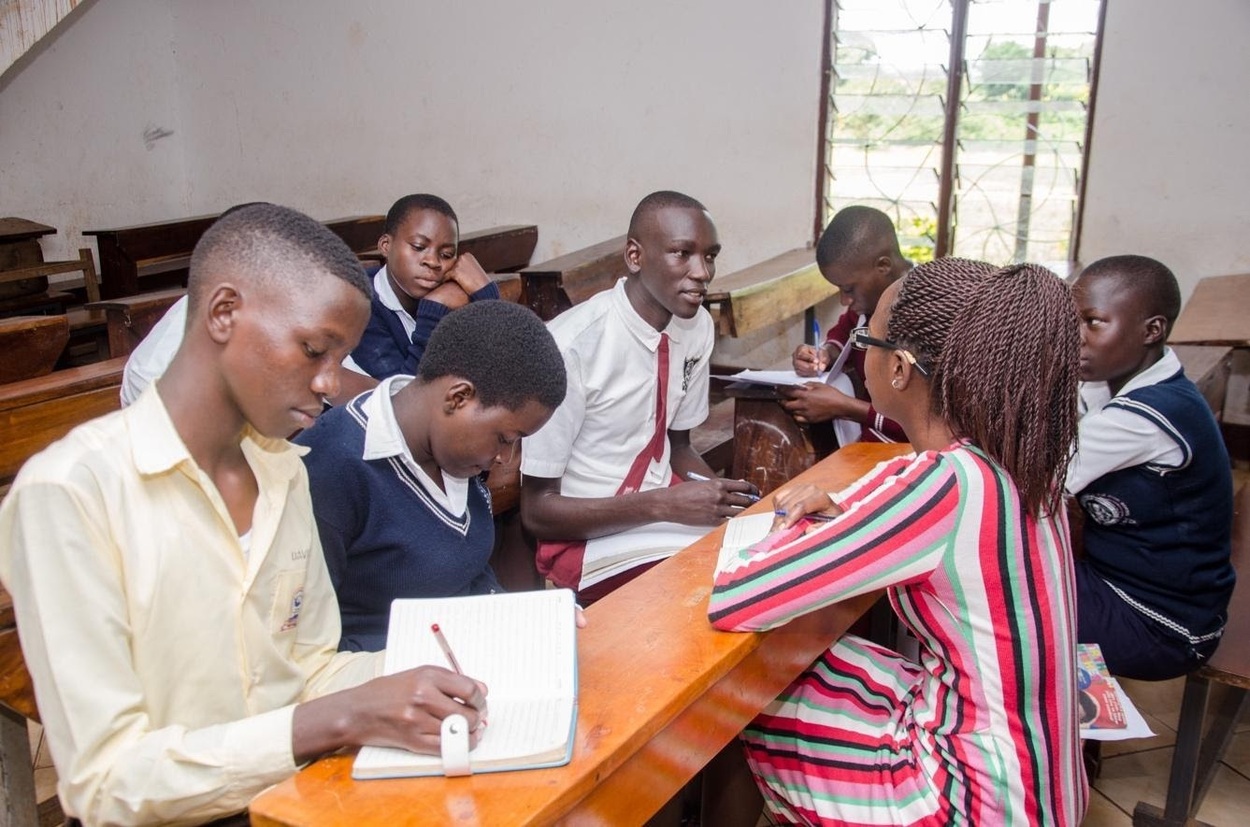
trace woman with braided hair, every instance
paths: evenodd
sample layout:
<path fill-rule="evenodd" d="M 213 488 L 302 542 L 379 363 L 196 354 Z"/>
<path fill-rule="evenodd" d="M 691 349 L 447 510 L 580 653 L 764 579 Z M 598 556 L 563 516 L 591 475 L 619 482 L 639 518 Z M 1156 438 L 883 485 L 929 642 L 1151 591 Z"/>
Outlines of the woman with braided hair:
<path fill-rule="evenodd" d="M 885 463 L 833 498 L 811 486 L 795 486 L 774 496 L 787 528 L 817 510 L 836 518 L 771 549 L 763 545 L 740 569 L 718 575 L 709 609 L 713 625 L 725 630 L 764 630 L 853 595 L 885 588 L 901 621 L 920 641 L 919 663 L 849 635 L 836 642 L 743 732 L 747 758 L 771 813 L 788 824 L 925 825 L 1079 825 L 1088 802 L 1076 721 L 1074 574 L 1061 489 L 1077 422 L 1078 319 L 1070 292 L 1052 272 L 1031 264 L 1001 268 L 968 260 L 942 259 L 918 267 L 886 290 L 868 328 L 855 331 L 853 345 L 867 349 L 865 379 L 876 408 L 901 424 L 917 453 Z"/>

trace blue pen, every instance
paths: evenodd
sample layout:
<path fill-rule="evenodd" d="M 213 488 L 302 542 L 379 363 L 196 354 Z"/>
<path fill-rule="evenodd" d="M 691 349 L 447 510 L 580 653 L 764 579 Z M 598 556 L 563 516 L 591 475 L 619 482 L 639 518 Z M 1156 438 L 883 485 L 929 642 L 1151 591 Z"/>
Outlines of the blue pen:
<path fill-rule="evenodd" d="M 826 522 L 833 521 L 837 517 L 817 512 L 813 513 L 804 514 L 803 519 L 809 519 L 815 521 Z M 787 516 L 787 511 L 783 509 L 778 509 L 774 511 L 775 516 L 783 518 Z"/>
<path fill-rule="evenodd" d="M 812 324 L 812 344 L 818 347 L 821 343 L 821 328 L 818 320 L 813 315 Z"/>
<path fill-rule="evenodd" d="M 695 472 L 686 472 L 685 476 L 690 481 L 698 481 L 703 482 L 710 481 L 710 478 Z M 753 503 L 759 501 L 760 496 L 748 493 L 744 493 L 741 495 L 748 498 Z"/>

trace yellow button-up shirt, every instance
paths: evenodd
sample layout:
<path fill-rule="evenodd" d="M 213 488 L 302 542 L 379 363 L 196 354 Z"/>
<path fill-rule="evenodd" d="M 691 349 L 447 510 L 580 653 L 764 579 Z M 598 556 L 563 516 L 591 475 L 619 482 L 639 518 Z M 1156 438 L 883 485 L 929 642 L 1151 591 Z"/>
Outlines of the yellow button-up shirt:
<path fill-rule="evenodd" d="M 341 622 L 315 528 L 301 448 L 249 432 L 241 446 L 260 486 L 246 554 L 219 491 L 191 457 L 153 386 L 131 407 L 85 424 L 26 463 L 0 509 L 0 577 L 13 596 L 22 646 L 59 778 L 58 793 L 65 810 L 91 824 L 196 823 L 244 808 L 256 793 L 293 773 L 291 715 L 297 702 L 363 682 L 381 672 L 381 654 L 337 653 Z"/>

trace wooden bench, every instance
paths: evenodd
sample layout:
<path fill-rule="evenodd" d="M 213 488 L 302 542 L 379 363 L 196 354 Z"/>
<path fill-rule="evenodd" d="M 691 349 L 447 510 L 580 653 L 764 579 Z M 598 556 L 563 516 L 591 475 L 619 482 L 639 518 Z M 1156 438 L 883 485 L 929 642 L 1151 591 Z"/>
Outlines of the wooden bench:
<path fill-rule="evenodd" d="M 140 293 L 140 277 L 164 276 L 162 287 L 184 284 L 192 250 L 202 235 L 220 215 L 206 215 L 169 222 L 160 222 L 121 228 L 85 231 L 84 235 L 95 236 L 99 252 L 101 275 L 101 295 L 108 300 Z M 484 255 L 491 265 L 482 264 L 490 272 L 506 272 L 518 269 L 528 263 L 537 240 L 537 228 L 532 225 L 510 225 L 467 234 L 461 238 L 461 249 L 469 249 L 481 260 Z M 380 214 L 333 219 L 323 223 L 335 233 L 361 258 L 381 260 L 376 246 L 384 228 L 385 217 Z"/>
<path fill-rule="evenodd" d="M 616 280 L 627 273 L 624 258 L 626 235 L 617 237 L 520 270 L 527 303 L 544 321 L 548 321 L 565 310 L 612 286 Z"/>
<path fill-rule="evenodd" d="M 818 303 L 836 294 L 837 290 L 822 277 L 815 263 L 814 252 L 809 249 L 796 249 L 730 274 L 716 277 L 711 283 L 704 302 L 716 321 L 718 335 L 740 337 L 803 313 Z"/>
<path fill-rule="evenodd" d="M 158 222 L 119 228 L 84 231 L 84 235 L 95 236 L 100 260 L 101 281 L 100 294 L 103 298 L 112 299 L 141 293 L 140 277 L 157 282 L 156 288 L 184 285 L 192 251 L 204 233 L 219 217 L 218 213 L 167 222 Z M 375 250 L 385 216 L 370 215 L 335 219 L 325 222 L 357 254 Z"/>
<path fill-rule="evenodd" d="M 6 490 L 25 460 L 81 423 L 119 407 L 119 393 L 124 359 L 115 359 L 0 386 L 0 490 Z M 24 663 L 8 595 L 0 591 L 0 817 L 0 823 L 31 827 L 55 816 L 36 808 L 33 775 L 26 720 L 39 720 L 30 678 Z M 59 809 L 54 800 L 51 809 Z"/>
<path fill-rule="evenodd" d="M 25 460 L 68 432 L 76 425 L 120 407 L 119 395 L 125 358 L 117 358 L 0 386 L 0 485 L 8 486 Z"/>
<path fill-rule="evenodd" d="M 104 313 L 107 330 L 109 358 L 114 358 L 129 355 L 163 316 L 186 292 L 182 287 L 91 303 L 87 308 Z"/>
<path fill-rule="evenodd" d="M 38 238 L 56 233 L 55 228 L 25 219 L 10 217 L 0 219 L 0 315 L 20 315 L 62 313 L 76 298 L 60 288 L 49 293 L 48 276 L 77 272 L 83 273 L 82 282 L 88 298 L 99 299 L 99 285 L 91 250 L 84 248 L 79 250 L 79 257 L 73 260 L 48 262 L 44 260 Z"/>
<path fill-rule="evenodd" d="M 65 316 L 61 315 L 46 316 L 22 316 L 0 319 L 0 384 L 41 376 L 51 372 L 69 339 L 69 325 Z"/>
<path fill-rule="evenodd" d="M 85 231 L 82 235 L 95 237 L 100 261 L 101 297 L 111 299 L 141 293 L 139 279 L 168 274 L 161 287 L 180 284 L 184 281 L 191 252 L 202 235 L 218 219 L 217 213 L 172 221 L 151 223 L 126 227 Z"/>

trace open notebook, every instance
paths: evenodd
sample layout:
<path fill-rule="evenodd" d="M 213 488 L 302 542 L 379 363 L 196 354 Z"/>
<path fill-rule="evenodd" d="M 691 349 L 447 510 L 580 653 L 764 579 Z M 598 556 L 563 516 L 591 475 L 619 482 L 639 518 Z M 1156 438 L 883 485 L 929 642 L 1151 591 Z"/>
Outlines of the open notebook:
<path fill-rule="evenodd" d="M 396 599 L 392 605 L 385 665 L 387 675 L 425 664 L 449 666 L 430 627 L 437 622 L 465 674 L 486 683 L 488 690 L 488 726 L 469 758 L 472 773 L 563 765 L 570 760 L 576 719 L 577 681 L 574 593 L 564 589 L 439 599 Z M 444 774 L 440 756 L 419 755 L 401 749 L 367 746 L 361 749 L 353 765 L 352 778 L 365 779 Z"/>

